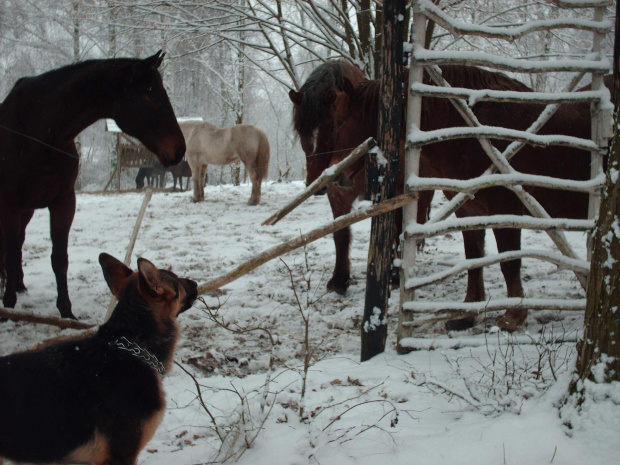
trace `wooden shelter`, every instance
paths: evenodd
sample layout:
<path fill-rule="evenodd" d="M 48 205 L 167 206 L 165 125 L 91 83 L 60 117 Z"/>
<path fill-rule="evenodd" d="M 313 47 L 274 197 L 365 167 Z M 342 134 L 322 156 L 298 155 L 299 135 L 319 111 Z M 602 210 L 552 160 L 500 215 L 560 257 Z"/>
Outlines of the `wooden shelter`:
<path fill-rule="evenodd" d="M 116 145 L 117 163 L 104 190 L 108 188 L 115 176 L 117 177 L 117 190 L 120 190 L 121 176 L 121 170 L 131 168 L 150 168 L 154 166 L 158 163 L 157 156 L 137 140 L 122 132 L 120 128 L 113 119 L 106 119 L 106 131 L 115 134 L 117 139 Z M 189 121 L 203 121 L 202 117 L 182 117 L 177 119 L 178 123 Z"/>

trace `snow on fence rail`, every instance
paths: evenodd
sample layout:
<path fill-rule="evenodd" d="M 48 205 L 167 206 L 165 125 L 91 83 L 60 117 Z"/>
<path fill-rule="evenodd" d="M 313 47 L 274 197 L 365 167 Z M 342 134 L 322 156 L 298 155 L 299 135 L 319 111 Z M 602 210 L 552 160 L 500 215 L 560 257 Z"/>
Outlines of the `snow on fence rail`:
<path fill-rule="evenodd" d="M 452 314 L 456 311 L 483 311 L 509 308 L 582 310 L 586 300 L 559 301 L 555 300 L 510 298 L 487 302 L 459 303 L 415 302 L 414 290 L 475 268 L 525 257 L 549 261 L 561 268 L 571 269 L 585 288 L 589 266 L 588 261 L 579 259 L 559 230 L 591 230 L 594 220 L 572 220 L 552 219 L 537 201 L 522 188 L 531 185 L 590 193 L 590 219 L 597 208 L 604 177 L 602 173 L 602 159 L 611 131 L 611 105 L 609 92 L 603 85 L 603 74 L 609 71 L 611 65 L 601 51 L 604 35 L 612 30 L 612 23 L 604 18 L 605 7 L 615 4 L 610 0 L 554 0 L 553 4 L 561 8 L 594 8 L 593 20 L 559 18 L 551 20 L 533 21 L 521 26 L 498 26 L 472 25 L 452 19 L 429 0 L 413 0 L 414 22 L 410 81 L 408 127 L 413 128 L 408 137 L 405 179 L 407 191 L 446 190 L 459 193 L 424 225 L 416 224 L 417 204 L 404 207 L 405 237 L 401 275 L 401 308 L 398 334 L 399 350 L 406 350 L 401 344 L 420 323 L 419 319 L 426 313 Z M 414 277 L 416 240 L 421 238 L 456 231 L 498 227 L 515 227 L 546 230 L 562 254 L 523 250 L 500 253 L 494 256 L 462 261 L 449 269 L 426 277 Z M 456 37 L 474 35 L 511 41 L 536 31 L 556 29 L 576 29 L 593 32 L 592 53 L 582 60 L 537 61 L 494 56 L 488 53 L 427 50 L 420 44 L 424 43 L 426 17 Z M 439 64 L 478 66 L 519 73 L 577 72 L 565 90 L 558 93 L 497 91 L 451 88 L 441 75 Z M 421 145 L 453 138 L 476 137 L 492 163 L 480 178 L 465 181 L 417 177 Z M 525 175 L 514 170 L 508 161 L 527 143 L 537 145 L 565 145 L 592 152 L 592 177 L 591 181 L 570 181 L 542 176 Z M 494 217 L 475 217 L 453 220 L 446 219 L 463 205 L 477 190 L 498 185 L 511 189 L 522 201 L 532 216 L 499 215 Z M 471 109 L 478 101 L 491 101 L 548 104 L 540 116 L 525 132 L 481 125 Z M 536 134 L 562 104 L 592 101 L 592 140 L 584 140 L 568 136 L 541 136 Z M 428 132 L 419 130 L 422 96 L 450 99 L 469 126 Z M 592 74 L 591 91 L 573 93 L 586 72 Z M 491 145 L 489 138 L 515 140 L 502 153 Z M 430 75 L 434 85 L 422 84 L 423 69 Z M 436 321 L 448 319 L 441 315 Z"/>

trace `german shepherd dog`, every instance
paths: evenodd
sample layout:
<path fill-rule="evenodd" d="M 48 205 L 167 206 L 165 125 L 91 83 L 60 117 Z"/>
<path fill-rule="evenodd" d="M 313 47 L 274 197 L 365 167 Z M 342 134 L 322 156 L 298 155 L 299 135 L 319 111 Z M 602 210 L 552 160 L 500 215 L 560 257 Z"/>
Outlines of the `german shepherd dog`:
<path fill-rule="evenodd" d="M 14 461 L 37 463 L 47 462 L 84 463 L 100 465 L 134 465 L 140 451 L 153 436 L 164 414 L 165 402 L 161 378 L 171 367 L 179 330 L 176 320 L 178 314 L 190 308 L 197 297 L 197 283 L 191 280 L 180 278 L 170 271 L 158 269 L 146 259 L 138 258 L 138 271 L 134 272 L 112 256 L 102 253 L 99 258 L 106 282 L 118 301 L 110 320 L 88 335 L 48 343 L 29 352 L 18 353 L 0 358 L 0 456 Z"/>

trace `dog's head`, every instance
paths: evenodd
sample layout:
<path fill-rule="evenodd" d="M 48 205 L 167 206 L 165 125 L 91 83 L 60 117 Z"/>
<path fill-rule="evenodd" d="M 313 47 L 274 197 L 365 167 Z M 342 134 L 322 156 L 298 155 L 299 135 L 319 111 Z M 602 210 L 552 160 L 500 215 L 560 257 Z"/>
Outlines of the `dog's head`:
<path fill-rule="evenodd" d="M 114 295 L 120 302 L 124 299 L 141 308 L 148 310 L 158 326 L 165 327 L 181 313 L 192 306 L 197 297 L 197 283 L 191 279 L 180 278 L 171 271 L 159 269 L 145 258 L 138 258 L 138 271 L 134 272 L 123 263 L 106 253 L 101 253 L 99 259 L 106 282 Z"/>

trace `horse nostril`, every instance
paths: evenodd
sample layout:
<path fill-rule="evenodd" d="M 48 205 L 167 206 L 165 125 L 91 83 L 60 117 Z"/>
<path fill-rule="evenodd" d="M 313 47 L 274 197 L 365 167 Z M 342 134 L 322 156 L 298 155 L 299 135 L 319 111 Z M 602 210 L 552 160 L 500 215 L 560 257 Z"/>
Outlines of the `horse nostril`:
<path fill-rule="evenodd" d="M 184 156 L 186 151 L 186 147 L 184 146 L 180 147 L 179 147 L 176 152 L 175 160 L 178 161 L 182 160 Z"/>

